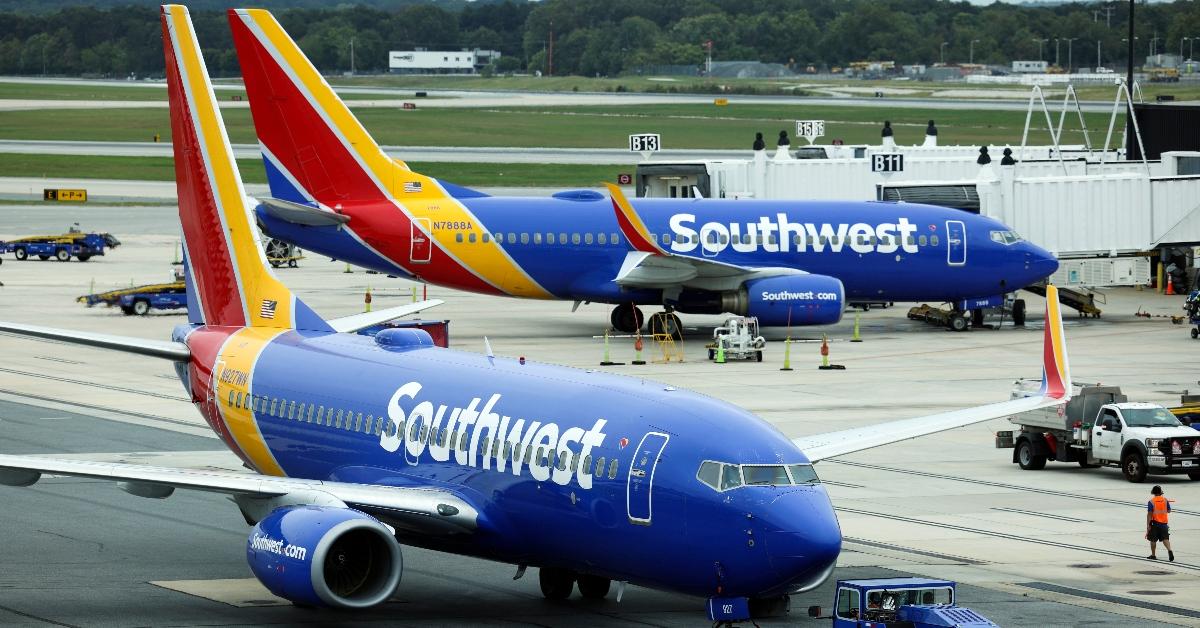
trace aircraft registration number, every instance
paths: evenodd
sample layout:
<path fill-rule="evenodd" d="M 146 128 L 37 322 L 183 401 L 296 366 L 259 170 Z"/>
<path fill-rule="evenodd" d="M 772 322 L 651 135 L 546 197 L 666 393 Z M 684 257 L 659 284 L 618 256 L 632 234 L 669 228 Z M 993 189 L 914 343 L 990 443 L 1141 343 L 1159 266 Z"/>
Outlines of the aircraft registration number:
<path fill-rule="evenodd" d="M 469 230 L 473 228 L 471 221 L 435 221 L 431 223 L 435 230 Z"/>

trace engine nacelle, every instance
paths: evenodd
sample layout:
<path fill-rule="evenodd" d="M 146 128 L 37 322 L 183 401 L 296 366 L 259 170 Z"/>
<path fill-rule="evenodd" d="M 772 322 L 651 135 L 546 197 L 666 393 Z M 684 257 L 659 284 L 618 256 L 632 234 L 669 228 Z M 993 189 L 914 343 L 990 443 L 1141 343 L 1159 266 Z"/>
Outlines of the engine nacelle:
<path fill-rule="evenodd" d="M 841 281 L 831 276 L 809 274 L 772 277 L 747 281 L 738 290 L 723 292 L 684 290 L 674 305 L 680 312 L 713 314 L 726 313 L 757 317 L 762 326 L 811 325 L 835 324 L 840 320 L 845 306 L 844 289 Z"/>
<path fill-rule="evenodd" d="M 398 586 L 403 568 L 400 547 L 388 528 L 371 516 L 353 509 L 315 506 L 292 506 L 276 509 L 254 527 L 247 544 L 247 559 L 253 573 L 273 594 L 298 604 L 342 608 L 366 608 L 386 601 Z"/>

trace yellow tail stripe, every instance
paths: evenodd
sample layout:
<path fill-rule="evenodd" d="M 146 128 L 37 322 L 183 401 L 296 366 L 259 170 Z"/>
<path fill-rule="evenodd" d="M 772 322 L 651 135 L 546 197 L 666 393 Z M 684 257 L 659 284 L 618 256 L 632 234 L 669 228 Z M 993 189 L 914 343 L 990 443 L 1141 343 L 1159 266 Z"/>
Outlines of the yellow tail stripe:
<path fill-rule="evenodd" d="M 224 363 L 221 372 L 217 373 L 217 404 L 225 423 L 238 445 L 258 471 L 266 475 L 281 476 L 286 475 L 274 457 L 261 433 L 247 399 L 253 389 L 254 367 L 259 357 L 271 341 L 287 330 L 281 329 L 245 328 L 232 335 L 225 344 L 218 359 Z"/>

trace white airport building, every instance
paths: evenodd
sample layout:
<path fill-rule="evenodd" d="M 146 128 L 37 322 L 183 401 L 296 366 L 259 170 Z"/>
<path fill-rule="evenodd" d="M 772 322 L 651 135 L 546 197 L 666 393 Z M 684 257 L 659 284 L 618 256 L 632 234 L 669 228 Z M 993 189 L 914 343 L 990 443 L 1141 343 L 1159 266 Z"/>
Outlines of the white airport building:
<path fill-rule="evenodd" d="M 464 49 L 452 51 L 435 51 L 419 49 L 404 51 L 389 51 L 389 72 L 401 74 L 477 74 L 486 66 L 501 56 L 500 51 L 476 49 Z"/>

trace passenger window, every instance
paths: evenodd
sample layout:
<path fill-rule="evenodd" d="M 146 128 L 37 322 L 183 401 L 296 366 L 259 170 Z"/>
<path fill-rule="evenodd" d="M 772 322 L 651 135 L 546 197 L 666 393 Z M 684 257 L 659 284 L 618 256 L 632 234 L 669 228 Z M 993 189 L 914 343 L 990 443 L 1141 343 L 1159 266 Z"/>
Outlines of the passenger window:
<path fill-rule="evenodd" d="M 513 443 L 513 452 L 512 459 L 514 463 L 521 460 L 522 453 L 522 449 L 520 443 Z"/>
<path fill-rule="evenodd" d="M 238 391 L 236 394 L 235 402 L 234 406 L 238 408 L 242 408 L 243 396 L 242 392 Z"/>
<path fill-rule="evenodd" d="M 463 234 L 460 232 L 455 234 L 455 239 L 457 243 L 462 243 L 463 241 Z"/>
<path fill-rule="evenodd" d="M 363 429 L 363 415 L 360 411 L 356 416 L 356 420 L 354 430 L 357 431 L 368 431 Z"/>
<path fill-rule="evenodd" d="M 288 408 L 287 415 L 287 419 L 292 419 L 295 415 L 295 401 L 291 401 Z"/>
<path fill-rule="evenodd" d="M 465 432 L 460 433 L 459 440 L 459 450 L 462 452 L 467 452 L 468 440 L 466 432 Z"/>
<path fill-rule="evenodd" d="M 342 424 L 342 420 L 344 415 L 344 410 L 338 409 L 333 426 L 333 427 L 337 428 L 341 428 Z"/>
<path fill-rule="evenodd" d="M 438 433 L 437 437 L 435 441 L 438 447 L 445 447 L 446 443 L 447 435 L 447 428 L 442 428 Z"/>
<path fill-rule="evenodd" d="M 480 455 L 487 457 L 490 451 L 489 444 L 490 446 L 490 437 L 484 437 L 480 444 Z"/>
<path fill-rule="evenodd" d="M 531 464 L 534 448 L 531 446 L 527 446 L 525 449 L 525 457 L 524 462 L 527 466 Z"/>
<path fill-rule="evenodd" d="M 926 235 L 920 235 L 918 239 L 918 245 L 921 246 L 925 246 L 928 244 L 928 240 Z"/>
<path fill-rule="evenodd" d="M 307 415 L 305 419 L 306 423 L 312 423 L 314 414 L 315 404 L 309 404 L 307 408 Z"/>
<path fill-rule="evenodd" d="M 560 472 L 567 468 L 568 456 L 560 453 L 558 457 L 558 461 L 557 468 Z"/>
<path fill-rule="evenodd" d="M 707 461 L 702 463 L 697 474 L 697 478 L 702 482 L 715 490 L 719 490 L 720 470 L 720 466 L 717 462 Z"/>
<path fill-rule="evenodd" d="M 268 413 L 271 416 L 276 416 L 276 410 L 279 400 L 276 398 L 272 398 L 270 409 Z"/>
<path fill-rule="evenodd" d="M 506 460 L 513 458 L 512 453 L 512 442 L 505 442 L 503 446 L 502 455 L 500 457 Z"/>
<path fill-rule="evenodd" d="M 565 233 L 559 233 L 559 243 L 563 245 L 566 245 L 568 241 L 567 238 L 567 234 Z"/>
<path fill-rule="evenodd" d="M 394 423 L 388 422 L 385 426 L 383 430 L 385 434 L 389 437 L 395 436 L 396 431 L 396 427 Z"/>
<path fill-rule="evenodd" d="M 509 244 L 514 244 L 518 241 L 515 233 L 510 232 L 507 236 L 507 240 Z M 525 236 L 523 243 L 529 239 L 526 233 Z"/>
<path fill-rule="evenodd" d="M 911 235 L 910 235 L 906 237 L 906 245 L 911 246 L 915 245 L 915 238 Z"/>
<path fill-rule="evenodd" d="M 605 457 L 598 457 L 596 464 L 595 472 L 594 474 L 596 478 L 602 477 L 604 473 L 605 464 L 606 460 Z"/>
<path fill-rule="evenodd" d="M 426 438 L 428 434 L 428 426 L 423 424 L 420 427 L 417 442 L 425 442 Z"/>
<path fill-rule="evenodd" d="M 736 465 L 724 464 L 722 467 L 720 490 L 727 490 L 738 487 L 742 485 L 741 469 Z"/>
<path fill-rule="evenodd" d="M 490 242 L 490 233 L 486 232 L 482 234 L 482 243 L 486 243 Z M 502 238 L 500 241 L 502 242 Z"/>
<path fill-rule="evenodd" d="M 319 425 L 323 424 L 323 419 L 325 411 L 324 406 L 319 406 L 316 416 L 316 424 Z"/>
<path fill-rule="evenodd" d="M 593 234 L 589 232 L 584 234 L 584 243 L 587 245 L 592 245 L 593 243 Z"/>
<path fill-rule="evenodd" d="M 930 237 L 930 244 L 935 247 L 939 245 L 939 239 L 937 235 L 933 235 L 931 236 Z"/>
<path fill-rule="evenodd" d="M 546 468 L 553 468 L 556 463 L 556 452 L 552 449 L 547 448 L 546 454 L 546 458 L 543 464 Z"/>
<path fill-rule="evenodd" d="M 611 235 L 610 233 L 610 242 L 613 244 L 617 244 L 619 243 L 619 239 L 617 234 L 616 233 L 612 233 Z"/>
<path fill-rule="evenodd" d="M 547 244 L 551 245 L 556 244 L 556 238 L 554 233 L 548 233 L 546 234 L 546 238 Z"/>
<path fill-rule="evenodd" d="M 768 242 L 773 245 L 778 244 L 777 234 L 772 233 L 768 237 Z M 837 237 L 834 238 L 835 242 L 833 243 L 837 244 Z"/>
<path fill-rule="evenodd" d="M 618 459 L 613 459 L 610 464 L 609 469 L 608 475 L 609 479 L 616 479 L 617 475 L 618 467 Z"/>
<path fill-rule="evenodd" d="M 538 462 L 539 466 L 546 466 L 546 461 L 543 455 L 544 447 L 538 447 L 535 454 L 535 458 Z"/>
<path fill-rule="evenodd" d="M 378 422 L 375 422 L 372 414 L 368 414 L 367 421 L 367 432 L 376 434 L 374 435 L 379 435 L 382 427 L 382 416 Z M 372 428 L 372 423 L 374 425 Z"/>
<path fill-rule="evenodd" d="M 797 234 L 793 236 L 793 244 L 797 246 L 803 245 L 802 244 L 802 236 L 798 234 Z"/>
<path fill-rule="evenodd" d="M 520 237 L 521 244 L 528 244 L 529 240 L 529 236 L 528 233 L 522 233 Z"/>
<path fill-rule="evenodd" d="M 607 234 L 605 233 L 602 233 L 598 234 L 598 244 L 602 245 L 606 245 L 607 243 Z"/>
<path fill-rule="evenodd" d="M 227 406 L 232 407 L 233 407 L 234 403 L 234 397 L 235 391 L 231 389 L 228 394 L 228 397 Z"/>
<path fill-rule="evenodd" d="M 475 243 L 476 241 L 476 233 L 472 232 L 468 234 L 468 242 L 471 243 Z"/>
<path fill-rule="evenodd" d="M 495 459 L 500 459 L 502 441 L 498 439 L 494 441 L 492 446 L 491 457 Z"/>
<path fill-rule="evenodd" d="M 409 431 L 409 440 L 416 441 L 420 430 L 423 424 L 415 421 L 410 424 Z"/>
<path fill-rule="evenodd" d="M 592 472 L 592 457 L 589 453 L 589 455 L 583 457 L 583 464 L 580 473 L 584 475 L 590 475 Z"/>

